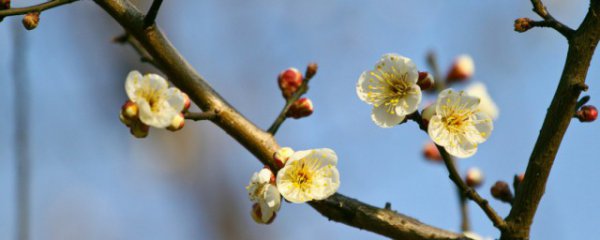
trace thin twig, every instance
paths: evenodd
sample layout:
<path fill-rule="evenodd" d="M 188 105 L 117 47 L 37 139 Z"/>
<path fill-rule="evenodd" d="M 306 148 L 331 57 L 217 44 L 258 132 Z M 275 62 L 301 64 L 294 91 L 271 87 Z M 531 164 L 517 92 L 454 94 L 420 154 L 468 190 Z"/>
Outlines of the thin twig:
<path fill-rule="evenodd" d="M 161 5 L 163 1 L 161 0 L 154 0 L 149 10 L 144 19 L 144 27 L 146 28 L 154 24 L 156 18 Z"/>
<path fill-rule="evenodd" d="M 482 198 L 475 190 L 467 185 L 461 178 L 452 162 L 452 158 L 449 154 L 442 146 L 436 145 L 443 159 L 447 169 L 449 173 L 449 178 L 452 180 L 465 196 L 477 203 L 480 207 L 486 214 L 496 227 L 501 230 L 505 228 L 506 224 L 504 221 L 489 204 L 487 200 Z"/>
<path fill-rule="evenodd" d="M 212 110 L 211 111 L 203 112 L 186 112 L 184 115 L 185 119 L 194 120 L 194 121 L 207 120 L 211 120 L 216 118 L 217 116 L 217 115 L 216 111 Z"/>
<path fill-rule="evenodd" d="M 113 39 L 114 42 L 123 44 L 128 43 L 140 56 L 140 61 L 144 63 L 148 63 L 160 70 L 162 70 L 159 64 L 155 62 L 153 58 L 152 57 L 141 44 L 139 41 L 129 34 L 127 33 L 122 33 L 124 34 L 118 36 L 114 38 Z"/>
<path fill-rule="evenodd" d="M 533 7 L 533 11 L 543 18 L 543 21 L 534 21 L 530 22 L 532 27 L 549 27 L 554 29 L 560 33 L 569 40 L 575 31 L 557 20 L 549 13 L 544 5 L 541 0 L 531 0 Z"/>
<path fill-rule="evenodd" d="M 40 12 L 59 6 L 67 4 L 74 2 L 79 0 L 55 0 L 51 1 L 32 6 L 19 8 L 12 8 L 4 10 L 0 10 L 0 17 L 6 16 L 23 15 L 32 12 Z"/>
<path fill-rule="evenodd" d="M 449 177 L 455 184 L 458 187 L 459 193 L 464 194 L 468 198 L 476 202 L 485 213 L 488 217 L 498 229 L 502 230 L 506 228 L 506 224 L 504 221 L 489 204 L 487 200 L 482 198 L 476 191 L 476 190 L 468 186 L 463 180 L 457 170 L 454 161 L 453 157 L 442 147 L 436 144 L 436 146 L 442 157 L 444 161 L 446 167 L 449 173 Z M 422 130 L 426 132 L 426 127 L 423 126 L 422 118 L 418 111 L 406 117 L 414 121 L 419 125 Z"/>
<path fill-rule="evenodd" d="M 15 24 L 14 35 L 14 44 L 13 67 L 15 94 L 14 108 L 15 126 L 15 137 L 14 141 L 15 147 L 16 173 L 16 202 L 17 206 L 16 217 L 17 239 L 22 240 L 26 240 L 30 238 L 29 230 L 30 216 L 30 155 L 28 150 L 29 146 L 29 105 L 30 99 L 29 88 L 30 90 L 26 56 L 27 58 L 28 48 L 27 39 L 20 24 Z"/>
<path fill-rule="evenodd" d="M 434 78 L 434 88 L 431 89 L 434 90 L 438 92 L 443 90 L 446 86 L 445 87 L 446 80 L 441 78 L 443 78 L 439 66 L 436 53 L 432 50 L 427 53 L 427 62 L 431 70 L 432 74 Z"/>
<path fill-rule="evenodd" d="M 287 100 L 285 105 L 284 107 L 278 116 L 272 124 L 268 129 L 267 132 L 273 135 L 275 135 L 281 125 L 287 118 L 287 113 L 289 110 L 292 104 L 296 101 L 304 94 L 308 91 L 308 83 L 312 77 L 313 76 L 305 76 L 300 86 L 296 92 Z"/>

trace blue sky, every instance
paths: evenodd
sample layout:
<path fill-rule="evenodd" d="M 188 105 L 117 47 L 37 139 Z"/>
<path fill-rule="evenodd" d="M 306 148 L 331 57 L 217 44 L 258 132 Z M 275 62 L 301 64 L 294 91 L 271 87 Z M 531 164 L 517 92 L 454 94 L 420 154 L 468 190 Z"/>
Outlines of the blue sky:
<path fill-rule="evenodd" d="M 315 103 L 315 112 L 310 118 L 286 121 L 276 136 L 280 144 L 297 149 L 328 147 L 337 151 L 342 184 L 339 192 L 377 206 L 390 202 L 394 209 L 435 226 L 458 231 L 460 218 L 456 194 L 444 167 L 424 161 L 419 154 L 428 137 L 411 123 L 388 129 L 377 128 L 370 120 L 370 107 L 356 98 L 355 85 L 361 72 L 371 68 L 382 54 L 393 52 L 412 58 L 420 69 L 426 69 L 425 54 L 430 50 L 436 50 L 443 70 L 447 68 L 454 56 L 465 53 L 473 56 L 476 65 L 475 80 L 484 82 L 501 111 L 491 137 L 474 157 L 458 161 L 461 172 L 475 165 L 484 171 L 487 180 L 479 191 L 505 217 L 510 207 L 490 198 L 489 187 L 497 180 L 511 180 L 513 175 L 524 170 L 565 61 L 567 42 L 552 29 L 534 29 L 522 34 L 513 31 L 512 22 L 519 17 L 537 19 L 528 1 L 434 1 L 352 0 L 348 1 L 210 0 L 206 1 L 166 1 L 157 20 L 173 43 L 222 96 L 258 126 L 267 128 L 284 105 L 276 84 L 276 74 L 288 67 L 302 68 L 310 61 L 317 61 L 320 67 L 307 95 Z M 289 239 L 383 239 L 377 235 L 328 221 L 306 205 L 284 204 L 275 222 L 270 226 L 255 225 L 248 214 L 251 206 L 244 188 L 253 172 L 261 168 L 260 163 L 220 129 L 208 122 L 189 122 L 181 132 L 152 131 L 146 140 L 134 139 L 118 121 L 118 111 L 125 98 L 123 83 L 128 72 L 134 68 L 148 73 L 156 70 L 140 62 L 132 49 L 109 42 L 111 38 L 121 33 L 121 28 L 91 1 L 82 1 L 43 13 L 39 28 L 27 33 L 31 99 L 32 209 L 32 239 L 236 239 L 280 238 Z M 593 190 L 600 179 L 596 140 L 600 133 L 598 123 L 584 124 L 574 121 L 565 135 L 532 229 L 532 239 L 582 239 L 600 234 L 594 215 L 600 214 L 599 193 Z M 0 189 L 5 200 L 0 202 L 0 239 L 14 237 L 15 189 L 14 121 L 12 117 L 0 118 Z M 15 99 L 11 72 L 12 38 L 18 18 L 8 18 L 0 24 L 0 109 L 11 117 Z M 586 13 L 587 1 L 544 1 L 553 15 L 574 29 Z M 485 236 L 498 237 L 498 232 L 475 205 L 470 204 L 473 230 Z M 587 80 L 592 104 L 598 105 L 600 69 L 597 58 L 592 61 Z M 22 1 L 26 5 L 38 1 Z"/>

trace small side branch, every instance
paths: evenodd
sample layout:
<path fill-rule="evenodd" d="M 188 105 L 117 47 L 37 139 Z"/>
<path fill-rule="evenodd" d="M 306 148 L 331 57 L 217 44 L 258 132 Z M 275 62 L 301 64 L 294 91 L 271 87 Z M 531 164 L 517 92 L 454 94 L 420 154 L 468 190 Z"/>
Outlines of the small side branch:
<path fill-rule="evenodd" d="M 554 29 L 564 36 L 569 40 L 575 31 L 557 20 L 549 13 L 544 5 L 541 0 L 530 0 L 533 6 L 532 10 L 536 13 L 541 17 L 542 17 L 543 21 L 530 21 L 530 27 L 549 27 Z"/>
<path fill-rule="evenodd" d="M 496 212 L 489 204 L 487 200 L 482 198 L 474 189 L 470 187 L 463 181 L 458 172 L 453 161 L 454 161 L 452 157 L 442 146 L 436 145 L 443 159 L 449 173 L 449 177 L 456 185 L 464 195 L 478 204 L 488 217 L 498 229 L 502 230 L 507 227 L 505 222 Z"/>
<path fill-rule="evenodd" d="M 314 75 L 314 74 L 306 74 L 300 86 L 292 96 L 289 99 L 288 98 L 284 107 L 278 116 L 272 124 L 268 129 L 267 132 L 271 134 L 271 135 L 275 135 L 281 125 L 287 118 L 287 114 L 291 106 L 303 95 L 308 91 L 308 84 Z M 311 68 L 310 64 L 306 71 L 308 72 L 308 68 Z"/>
<path fill-rule="evenodd" d="M 161 0 L 154 0 L 149 10 L 144 19 L 144 27 L 146 28 L 154 24 L 156 18 L 161 5 L 163 1 Z"/>
<path fill-rule="evenodd" d="M 13 8 L 4 10 L 0 10 L 0 17 L 9 16 L 19 15 L 23 15 L 32 12 L 40 12 L 56 7 L 74 2 L 79 0 L 55 0 L 51 1 L 32 6 L 19 8 Z"/>
<path fill-rule="evenodd" d="M 122 44 L 129 44 L 140 56 L 140 61 L 146 63 L 148 63 L 160 70 L 162 70 L 159 64 L 155 62 L 151 55 L 150 55 L 137 39 L 134 38 L 134 37 L 127 33 L 123 33 L 123 34 L 113 38 L 113 42 L 114 42 Z"/>
<path fill-rule="evenodd" d="M 185 119 L 187 119 L 195 121 L 208 120 L 212 120 L 216 118 L 218 116 L 217 115 L 216 111 L 212 110 L 211 111 L 203 112 L 186 112 L 184 115 Z"/>

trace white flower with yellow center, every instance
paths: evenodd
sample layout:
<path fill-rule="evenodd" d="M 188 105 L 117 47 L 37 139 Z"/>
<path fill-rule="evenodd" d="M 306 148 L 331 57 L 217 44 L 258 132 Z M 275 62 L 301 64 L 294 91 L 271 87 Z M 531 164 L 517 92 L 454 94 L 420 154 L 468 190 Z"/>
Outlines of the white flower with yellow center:
<path fill-rule="evenodd" d="M 372 115 L 372 120 L 379 126 L 385 128 L 393 127 L 403 121 L 406 116 L 416 111 L 421 101 L 421 88 L 416 84 L 418 80 L 418 72 L 414 63 L 408 58 L 395 54 L 385 54 L 377 63 L 374 70 L 367 71 L 363 72 L 359 78 L 356 89 L 358 97 L 363 101 L 373 106 Z"/>
<path fill-rule="evenodd" d="M 275 177 L 272 171 L 267 168 L 264 168 L 253 175 L 248 186 L 246 188 L 249 194 L 250 200 L 258 204 L 260 210 L 259 214 L 253 215 L 253 218 L 258 218 L 256 222 L 265 223 L 270 223 L 276 212 L 279 210 L 281 201 L 281 196 L 277 188 L 274 184 L 274 179 Z"/>
<path fill-rule="evenodd" d="M 172 121 L 183 109 L 185 105 L 185 95 L 178 89 L 173 87 L 169 88 L 166 80 L 162 77 L 155 74 L 147 74 L 143 76 L 137 71 L 131 71 L 127 77 L 125 85 L 125 89 L 129 99 L 139 107 L 139 118 L 144 124 L 158 128 L 164 128 L 170 125 Z"/>
<path fill-rule="evenodd" d="M 486 86 L 482 82 L 477 82 L 468 86 L 464 91 L 471 96 L 478 97 L 481 101 L 479 105 L 479 110 L 489 115 L 493 119 L 497 119 L 499 112 L 498 107 L 492 99 L 487 90 Z"/>
<path fill-rule="evenodd" d="M 315 149 L 295 152 L 287 161 L 284 167 L 280 169 L 277 175 L 277 187 L 284 198 L 291 202 L 297 203 L 301 203 L 313 200 L 322 200 L 334 194 L 338 189 L 340 184 L 339 173 L 336 167 L 337 161 L 337 155 L 333 150 L 326 148 L 321 149 Z"/>
<path fill-rule="evenodd" d="M 451 155 L 462 158 L 469 157 L 476 153 L 478 144 L 485 142 L 490 135 L 493 128 L 492 118 L 479 110 L 479 98 L 467 95 L 464 91 L 456 92 L 451 89 L 446 89 L 440 93 L 436 105 L 436 114 L 429 119 L 428 132 L 433 141 L 437 144 L 444 147 Z"/>

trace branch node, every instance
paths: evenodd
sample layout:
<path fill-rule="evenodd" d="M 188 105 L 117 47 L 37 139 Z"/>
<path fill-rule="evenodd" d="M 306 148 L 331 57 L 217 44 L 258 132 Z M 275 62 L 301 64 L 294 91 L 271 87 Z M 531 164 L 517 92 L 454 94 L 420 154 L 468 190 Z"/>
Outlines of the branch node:
<path fill-rule="evenodd" d="M 144 28 L 147 28 L 154 24 L 159 10 L 162 3 L 162 0 L 154 0 L 149 10 L 144 19 Z"/>

